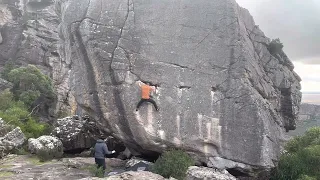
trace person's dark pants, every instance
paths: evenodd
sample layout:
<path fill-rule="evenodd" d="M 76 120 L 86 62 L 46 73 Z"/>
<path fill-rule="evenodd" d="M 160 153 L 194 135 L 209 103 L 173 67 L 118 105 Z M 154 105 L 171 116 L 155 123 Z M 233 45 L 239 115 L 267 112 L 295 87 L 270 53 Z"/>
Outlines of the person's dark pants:
<path fill-rule="evenodd" d="M 137 105 L 136 110 L 137 112 L 139 108 L 144 102 L 148 102 L 152 103 L 157 111 L 159 110 L 157 105 L 155 101 L 153 99 L 149 98 L 150 99 L 141 99 Z"/>
<path fill-rule="evenodd" d="M 105 159 L 104 158 L 102 159 L 95 158 L 95 163 L 96 163 L 98 168 L 103 167 L 103 171 L 105 171 L 106 167 Z"/>

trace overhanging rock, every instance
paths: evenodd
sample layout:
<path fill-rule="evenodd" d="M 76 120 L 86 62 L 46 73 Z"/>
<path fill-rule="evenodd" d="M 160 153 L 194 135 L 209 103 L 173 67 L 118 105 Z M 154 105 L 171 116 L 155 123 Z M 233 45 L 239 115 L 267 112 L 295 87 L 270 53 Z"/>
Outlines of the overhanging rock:
<path fill-rule="evenodd" d="M 93 115 L 101 127 L 123 141 L 131 149 L 143 153 L 161 152 L 166 149 L 173 147 L 183 148 L 206 164 L 210 158 L 217 157 L 254 167 L 269 168 L 274 166 L 273 161 L 278 159 L 284 129 L 294 129 L 301 98 L 299 78 L 293 71 L 293 65 L 284 53 L 274 56 L 269 53 L 267 46 L 270 41 L 254 22 L 248 11 L 238 6 L 234 0 L 187 0 L 183 1 L 161 0 L 116 0 L 95 1 L 85 0 L 56 0 L 56 7 L 61 16 L 60 33 L 60 51 L 62 61 L 70 63 L 69 87 L 76 102 L 78 112 L 85 111 Z M 156 112 L 151 105 L 144 104 L 137 113 L 135 107 L 140 97 L 139 81 L 150 82 L 157 86 L 158 94 L 153 97 L 160 107 L 160 111 Z"/>

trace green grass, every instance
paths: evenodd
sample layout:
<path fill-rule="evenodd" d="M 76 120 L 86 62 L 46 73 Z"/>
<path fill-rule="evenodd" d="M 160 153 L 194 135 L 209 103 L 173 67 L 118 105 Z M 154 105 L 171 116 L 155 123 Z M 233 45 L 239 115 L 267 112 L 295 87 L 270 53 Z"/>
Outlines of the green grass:
<path fill-rule="evenodd" d="M 36 156 L 29 156 L 27 159 L 27 161 L 34 165 L 42 165 L 48 163 L 46 162 L 41 162 L 39 158 Z"/>
<path fill-rule="evenodd" d="M 93 175 L 91 176 L 98 177 L 103 177 L 102 174 L 103 176 L 102 171 L 102 169 L 97 169 L 97 166 L 94 164 L 90 165 L 88 165 L 80 168 L 81 170 L 88 171 Z M 106 168 L 105 172 L 109 172 L 113 170 L 112 169 L 111 167 L 107 165 Z"/>
<path fill-rule="evenodd" d="M 0 169 L 6 169 L 14 167 L 12 166 L 14 165 L 6 164 L 0 164 Z"/>
<path fill-rule="evenodd" d="M 1 173 L 0 171 L 0 178 L 3 177 L 1 178 L 5 177 L 9 177 L 14 175 L 14 173 L 6 171 L 2 171 Z"/>

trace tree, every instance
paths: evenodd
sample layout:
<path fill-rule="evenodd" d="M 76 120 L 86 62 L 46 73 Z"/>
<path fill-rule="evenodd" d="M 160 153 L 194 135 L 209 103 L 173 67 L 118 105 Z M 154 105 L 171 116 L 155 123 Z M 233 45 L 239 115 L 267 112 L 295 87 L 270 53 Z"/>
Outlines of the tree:
<path fill-rule="evenodd" d="M 47 133 L 50 129 L 49 125 L 45 123 L 38 123 L 35 118 L 29 111 L 25 104 L 21 101 L 16 101 L 15 102 L 13 94 L 8 90 L 6 90 L 0 93 L 0 117 L 7 123 L 15 126 L 19 126 L 27 138 L 34 137 L 38 137 L 42 135 Z"/>
<path fill-rule="evenodd" d="M 274 169 L 273 174 L 271 180 L 294 180 L 311 179 L 309 180 L 316 179 L 320 179 L 320 173 L 319 169 L 320 165 L 320 127 L 313 127 L 308 130 L 303 136 L 298 136 L 289 141 L 285 147 L 286 152 L 281 156 L 278 165 L 278 167 Z"/>
<path fill-rule="evenodd" d="M 12 82 L 14 86 L 12 90 L 13 93 L 16 100 L 19 100 L 23 102 L 28 106 L 31 107 L 32 103 L 36 100 L 41 96 L 48 98 L 53 100 L 55 96 L 53 88 L 51 79 L 46 75 L 41 72 L 38 68 L 33 65 L 29 65 L 25 67 L 21 67 L 14 69 L 13 69 L 8 73 L 7 77 L 8 81 Z"/>

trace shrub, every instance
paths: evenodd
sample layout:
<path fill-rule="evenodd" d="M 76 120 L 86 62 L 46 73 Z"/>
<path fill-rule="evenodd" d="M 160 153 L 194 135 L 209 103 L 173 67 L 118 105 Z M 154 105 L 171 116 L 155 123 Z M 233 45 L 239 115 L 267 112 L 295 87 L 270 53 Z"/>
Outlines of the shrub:
<path fill-rule="evenodd" d="M 104 177 L 104 172 L 105 172 L 102 167 L 99 168 L 95 165 L 91 165 L 93 166 L 89 166 L 88 169 L 92 175 L 92 176 L 102 178 Z"/>
<path fill-rule="evenodd" d="M 269 52 L 273 55 L 275 55 L 281 53 L 283 48 L 284 47 L 282 43 L 281 43 L 279 38 L 275 39 L 274 39 L 269 43 L 268 48 Z"/>
<path fill-rule="evenodd" d="M 13 150 L 13 154 L 22 155 L 28 155 L 29 153 L 26 149 L 22 147 L 23 148 L 18 148 Z"/>
<path fill-rule="evenodd" d="M 1 77 L 6 80 L 8 80 L 10 71 L 14 69 L 15 67 L 15 66 L 12 60 L 8 60 L 5 65 L 1 73 Z"/>
<path fill-rule="evenodd" d="M 24 102 L 27 106 L 31 106 L 33 102 L 41 96 L 43 96 L 49 99 L 53 99 L 55 97 L 52 82 L 50 78 L 46 75 L 41 72 L 38 68 L 33 65 L 29 65 L 26 67 L 21 67 L 13 69 L 7 74 L 7 80 L 13 83 L 14 87 L 13 88 L 13 92 L 15 99 Z"/>
<path fill-rule="evenodd" d="M 9 91 L 7 90 L 0 93 L 0 117 L 7 123 L 15 126 L 19 126 L 27 138 L 36 137 L 43 135 L 49 131 L 47 130 L 51 127 L 49 125 L 45 123 L 41 123 L 37 122 L 35 118 L 31 116 L 30 111 L 29 113 L 28 109 L 24 103 L 20 101 L 14 101 L 13 96 L 13 94 Z"/>
<path fill-rule="evenodd" d="M 194 160 L 186 153 L 180 150 L 170 150 L 172 151 L 167 151 L 162 154 L 160 158 L 156 160 L 155 164 L 151 168 L 153 172 L 161 175 L 166 178 L 174 177 L 180 180 L 184 179 L 187 170 L 190 166 L 194 165 Z"/>
<path fill-rule="evenodd" d="M 304 136 L 298 136 L 289 141 L 285 147 L 286 152 L 281 156 L 279 161 L 278 166 L 273 172 L 271 179 L 278 180 L 294 180 L 298 179 L 302 180 L 313 179 L 320 179 L 320 174 L 319 170 L 320 164 L 320 127 L 315 127 L 310 129 L 306 132 Z"/>
<path fill-rule="evenodd" d="M 59 150 L 55 149 L 44 149 L 46 148 L 38 150 L 37 155 L 40 161 L 40 162 L 44 162 L 49 161 L 53 159 L 61 158 L 63 154 L 63 151 L 58 149 Z"/>

